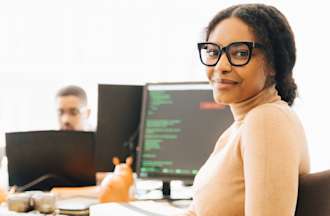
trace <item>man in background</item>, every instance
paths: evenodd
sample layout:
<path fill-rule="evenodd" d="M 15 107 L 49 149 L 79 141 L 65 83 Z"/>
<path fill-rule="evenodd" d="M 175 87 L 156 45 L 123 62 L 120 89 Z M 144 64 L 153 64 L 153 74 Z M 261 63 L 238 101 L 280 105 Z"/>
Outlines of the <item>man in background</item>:
<path fill-rule="evenodd" d="M 89 130 L 88 125 L 88 119 L 90 115 L 90 110 L 87 105 L 87 97 L 86 93 L 82 88 L 78 86 L 71 85 L 61 88 L 56 95 L 57 105 L 58 119 L 60 127 L 60 130 L 69 130 L 82 131 Z"/>

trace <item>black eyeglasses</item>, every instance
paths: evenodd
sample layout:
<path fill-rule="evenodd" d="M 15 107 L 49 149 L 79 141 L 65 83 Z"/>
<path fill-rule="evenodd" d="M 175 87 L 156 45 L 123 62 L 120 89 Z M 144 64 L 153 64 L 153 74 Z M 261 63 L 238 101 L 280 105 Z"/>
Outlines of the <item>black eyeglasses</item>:
<path fill-rule="evenodd" d="M 214 43 L 206 42 L 202 42 L 204 43 L 198 43 L 198 47 L 200 59 L 202 63 L 203 64 L 207 66 L 215 66 L 218 62 L 220 59 L 223 52 L 225 52 L 228 59 L 228 60 L 232 66 L 243 66 L 249 63 L 250 60 L 252 55 L 253 48 L 262 48 L 263 46 L 264 45 L 254 42 L 236 42 L 232 43 L 227 46 L 222 48 L 218 45 Z"/>

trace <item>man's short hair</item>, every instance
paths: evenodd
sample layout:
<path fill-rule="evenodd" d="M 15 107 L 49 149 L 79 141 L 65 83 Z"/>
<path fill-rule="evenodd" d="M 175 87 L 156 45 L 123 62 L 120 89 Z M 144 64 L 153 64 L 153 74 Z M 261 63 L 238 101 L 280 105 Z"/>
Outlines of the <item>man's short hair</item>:
<path fill-rule="evenodd" d="M 85 91 L 80 87 L 79 86 L 69 85 L 70 86 L 66 86 L 60 89 L 56 95 L 56 98 L 60 97 L 69 96 L 74 96 L 78 97 L 83 105 L 87 105 L 87 95 Z"/>

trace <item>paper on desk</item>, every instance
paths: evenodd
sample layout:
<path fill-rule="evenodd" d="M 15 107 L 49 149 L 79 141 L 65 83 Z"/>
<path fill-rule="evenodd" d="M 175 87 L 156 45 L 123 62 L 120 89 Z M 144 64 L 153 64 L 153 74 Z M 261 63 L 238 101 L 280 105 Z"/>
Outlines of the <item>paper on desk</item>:
<path fill-rule="evenodd" d="M 175 215 L 184 212 L 184 209 L 175 208 L 166 202 L 144 201 L 135 201 L 128 204 L 120 203 L 111 203 L 101 204 L 95 205 L 90 207 L 90 216 L 115 215 L 128 216 L 162 216 Z"/>

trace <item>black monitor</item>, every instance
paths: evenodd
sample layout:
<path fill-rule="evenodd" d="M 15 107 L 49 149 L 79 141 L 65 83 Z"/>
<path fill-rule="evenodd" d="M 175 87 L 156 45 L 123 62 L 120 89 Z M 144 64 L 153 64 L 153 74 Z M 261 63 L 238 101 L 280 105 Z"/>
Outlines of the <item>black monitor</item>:
<path fill-rule="evenodd" d="M 143 86 L 135 85 L 116 85 L 104 84 L 98 86 L 98 114 L 96 138 L 96 170 L 102 172 L 108 172 L 113 171 L 114 167 L 112 163 L 112 159 L 115 155 L 123 162 L 127 157 L 132 155 L 135 160 L 135 149 L 137 144 L 139 121 L 140 123 L 141 106 Z M 135 169 L 135 165 L 133 165 L 134 171 Z"/>
<path fill-rule="evenodd" d="M 8 164 L 9 186 L 15 185 L 22 190 L 49 190 L 53 187 L 80 186 L 84 186 L 95 185 L 94 143 L 95 134 L 91 132 L 65 131 L 32 131 L 28 132 L 20 132 L 6 133 L 6 154 L 8 158 Z"/>
<path fill-rule="evenodd" d="M 144 91 L 139 146 L 138 168 L 137 172 L 139 177 L 143 178 L 162 179 L 165 183 L 162 187 L 168 187 L 168 181 L 173 180 L 182 180 L 192 182 L 194 177 L 202 165 L 207 159 L 211 153 L 219 136 L 230 126 L 233 121 L 233 117 L 229 107 L 215 103 L 213 98 L 211 86 L 206 82 L 192 82 L 188 83 L 162 83 L 146 84 Z M 163 188 L 165 193 L 170 188 Z"/>

